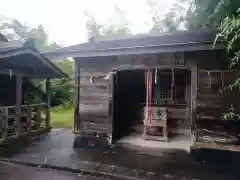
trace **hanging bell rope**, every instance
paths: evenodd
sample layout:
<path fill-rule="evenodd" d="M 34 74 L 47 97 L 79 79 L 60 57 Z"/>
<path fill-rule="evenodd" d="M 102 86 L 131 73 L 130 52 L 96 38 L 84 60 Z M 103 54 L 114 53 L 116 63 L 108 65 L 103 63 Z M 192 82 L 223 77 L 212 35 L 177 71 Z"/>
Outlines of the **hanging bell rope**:
<path fill-rule="evenodd" d="M 155 84 L 157 84 L 157 67 L 155 70 L 155 74 L 154 81 L 155 79 Z"/>
<path fill-rule="evenodd" d="M 152 100 L 152 70 L 148 70 L 148 89 L 147 87 L 148 91 L 148 125 L 151 126 L 152 116 L 152 104 L 151 106 Z"/>

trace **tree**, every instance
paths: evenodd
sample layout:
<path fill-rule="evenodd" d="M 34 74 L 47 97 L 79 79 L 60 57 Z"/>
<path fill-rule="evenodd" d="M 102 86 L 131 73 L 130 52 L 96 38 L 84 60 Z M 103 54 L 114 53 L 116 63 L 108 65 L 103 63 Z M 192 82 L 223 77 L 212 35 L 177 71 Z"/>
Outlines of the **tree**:
<path fill-rule="evenodd" d="M 2 20 L 1 22 L 0 29 L 3 34 L 10 40 L 17 40 L 26 41 L 28 38 L 29 27 L 24 24 L 20 23 L 18 20 L 14 20 L 9 22 L 9 20 Z"/>
<path fill-rule="evenodd" d="M 118 37 L 121 37 L 126 36 L 131 34 L 131 33 L 130 29 L 126 26 L 118 27 L 111 26 L 107 28 L 103 28 L 101 32 L 102 39 L 108 40 L 111 39 Z"/>
<path fill-rule="evenodd" d="M 162 7 L 159 6 L 156 1 L 151 1 L 149 0 L 148 3 L 150 10 L 152 14 L 152 18 L 153 26 L 150 31 L 150 33 L 165 32 L 173 32 L 178 30 L 184 21 L 186 14 L 188 4 L 188 0 L 177 0 L 173 2 L 172 6 L 167 13 L 163 14 L 162 13 Z"/>
<path fill-rule="evenodd" d="M 14 20 L 10 22 L 6 21 L 3 21 L 0 25 L 0 30 L 3 31 L 5 36 L 10 40 L 19 40 L 25 43 L 25 45 L 36 48 L 37 50 L 42 51 L 55 49 L 59 47 L 55 42 L 51 43 L 52 44 L 48 43 L 48 36 L 43 26 L 41 25 L 40 25 L 36 28 L 32 28 L 24 24 L 23 24 L 16 20 Z M 58 66 L 65 72 L 69 75 L 70 79 L 63 78 L 59 79 L 53 79 L 52 82 L 52 102 L 51 102 L 53 106 L 58 105 L 65 104 L 63 105 L 68 105 L 72 103 L 72 97 L 74 84 L 73 82 L 74 76 L 74 72 L 73 68 L 74 64 L 73 61 L 63 60 L 54 61 L 54 63 Z M 43 80 L 35 79 L 31 79 L 31 81 L 34 85 L 44 89 L 44 84 L 45 84 Z M 28 93 L 27 91 L 26 94 Z"/>
<path fill-rule="evenodd" d="M 43 26 L 41 25 L 37 26 L 36 28 L 32 28 L 18 21 L 18 20 L 9 21 L 7 20 L 0 22 L 0 29 L 3 34 L 10 40 L 19 40 L 23 42 L 27 42 L 27 41 L 31 42 L 34 47 L 38 49 L 36 50 L 43 51 L 52 49 L 60 47 L 55 43 L 51 43 L 51 45 L 48 41 L 48 36 Z"/>
<path fill-rule="evenodd" d="M 102 29 L 102 25 L 98 24 L 96 21 L 94 16 L 93 15 L 89 15 L 89 14 L 85 12 L 86 16 L 87 14 L 88 19 L 85 25 L 86 27 L 88 38 L 89 41 L 94 41 L 94 39 L 100 37 L 101 33 L 100 32 L 101 27 Z"/>
<path fill-rule="evenodd" d="M 233 13 L 235 13 L 240 6 L 240 1 L 236 0 L 190 0 L 190 5 L 186 18 L 186 25 L 188 29 L 193 29 L 205 27 L 203 28 L 218 28 L 225 16 L 230 15 Z"/>
<path fill-rule="evenodd" d="M 109 22 L 111 23 L 104 26 L 98 23 L 97 22 L 94 16 L 89 13 L 84 12 L 87 15 L 88 19 L 85 26 L 86 26 L 88 37 L 88 39 L 90 42 L 98 40 L 109 40 L 118 37 L 126 36 L 130 34 L 131 34 L 131 32 L 126 22 L 126 18 L 124 13 L 118 6 L 114 6 L 115 10 L 116 18 L 117 19 L 120 21 L 122 21 L 117 25 L 113 24 L 112 25 L 110 20 Z M 114 20 L 115 18 L 111 19 Z"/>
<path fill-rule="evenodd" d="M 220 37 L 226 44 L 226 48 L 229 55 L 229 68 L 232 69 L 237 70 L 235 71 L 239 72 L 240 65 L 240 48 L 239 50 L 240 44 L 240 9 L 230 15 L 226 16 L 222 21 L 219 28 L 220 31 L 217 36 L 216 39 L 217 41 Z M 235 109 L 236 108 L 232 105 L 231 104 L 228 112 L 223 114 L 223 118 L 226 119 L 240 120 L 240 113 Z M 226 91 L 231 91 L 235 90 L 239 91 L 240 89 L 240 77 L 238 72 L 234 82 L 224 89 Z"/>

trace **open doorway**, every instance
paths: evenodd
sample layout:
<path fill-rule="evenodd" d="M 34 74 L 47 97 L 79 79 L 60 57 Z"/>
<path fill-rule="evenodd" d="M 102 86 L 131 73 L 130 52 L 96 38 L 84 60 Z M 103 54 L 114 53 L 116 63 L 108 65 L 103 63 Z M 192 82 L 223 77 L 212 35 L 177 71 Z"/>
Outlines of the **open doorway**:
<path fill-rule="evenodd" d="M 145 70 L 124 70 L 122 71 L 118 71 L 114 79 L 114 86 L 113 91 L 114 100 L 113 105 L 114 109 L 113 116 L 113 143 L 117 142 L 121 138 L 128 135 L 133 132 L 137 132 L 141 131 L 143 116 L 143 108 L 146 101 L 145 75 Z"/>
<path fill-rule="evenodd" d="M 152 96 L 151 100 L 152 112 L 153 113 L 152 118 L 162 120 L 158 114 L 159 108 L 167 109 L 167 129 L 169 138 L 167 142 L 147 140 L 143 137 L 144 131 L 144 125 L 146 118 L 146 108 L 149 103 L 147 99 L 147 93 L 148 89 L 147 80 L 147 75 L 146 70 L 126 70 L 118 71 L 114 77 L 113 100 L 113 143 L 127 144 L 139 146 L 163 148 L 177 148 L 190 150 L 190 120 L 188 112 L 191 103 L 190 99 L 191 79 L 191 75 L 189 70 L 175 69 L 158 70 L 152 69 Z M 162 129 L 153 127 L 150 131 L 157 135 L 157 136 L 162 133 Z"/>

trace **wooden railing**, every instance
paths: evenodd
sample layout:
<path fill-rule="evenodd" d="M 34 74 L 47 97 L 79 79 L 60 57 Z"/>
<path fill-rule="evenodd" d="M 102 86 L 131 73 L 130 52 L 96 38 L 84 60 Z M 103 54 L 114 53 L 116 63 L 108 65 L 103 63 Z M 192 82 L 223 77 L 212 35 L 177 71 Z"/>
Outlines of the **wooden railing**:
<path fill-rule="evenodd" d="M 20 120 L 17 119 L 19 116 L 16 115 L 16 106 L 0 106 L 0 144 L 7 140 L 12 139 L 18 138 L 19 136 L 31 134 L 33 132 L 37 132 L 43 129 L 47 129 L 48 127 L 48 108 L 47 104 L 42 104 L 22 105 L 21 108 L 21 113 Z"/>

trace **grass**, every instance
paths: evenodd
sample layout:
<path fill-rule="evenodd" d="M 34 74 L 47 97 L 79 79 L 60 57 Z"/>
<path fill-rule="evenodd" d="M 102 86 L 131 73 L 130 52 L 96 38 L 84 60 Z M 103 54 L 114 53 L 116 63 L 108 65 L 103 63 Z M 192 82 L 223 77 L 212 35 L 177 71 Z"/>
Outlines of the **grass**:
<path fill-rule="evenodd" d="M 66 108 L 62 107 L 58 107 L 56 108 L 52 108 L 51 111 L 51 123 L 53 128 L 71 128 L 73 127 L 74 113 L 74 108 L 72 107 Z"/>

